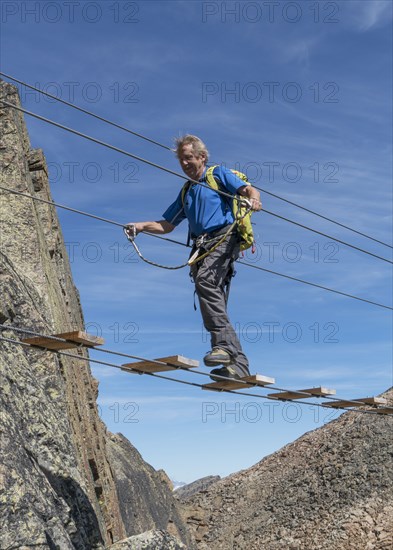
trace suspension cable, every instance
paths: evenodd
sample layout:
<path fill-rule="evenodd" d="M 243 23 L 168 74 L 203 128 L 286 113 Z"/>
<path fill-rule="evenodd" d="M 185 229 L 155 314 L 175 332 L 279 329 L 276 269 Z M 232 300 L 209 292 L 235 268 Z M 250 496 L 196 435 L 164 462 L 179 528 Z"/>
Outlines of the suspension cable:
<path fill-rule="evenodd" d="M 341 295 L 380 307 L 391 310 L 393 310 L 393 307 L 382 304 L 333 289 L 287 275 L 276 272 L 242 261 L 237 261 L 249 267 L 251 267 L 292 280 L 316 287 Z M 2 186 L 0 186 L 0 189 L 15 195 L 22 196 L 40 202 L 76 213 L 85 216 L 124 228 L 124 224 L 98 216 L 79 210 L 51 201 L 50 201 Z M 188 247 L 186 244 L 176 240 L 143 231 L 143 234 L 186 247 Z"/>
<path fill-rule="evenodd" d="M 73 103 L 67 101 L 63 99 L 51 94 L 39 88 L 33 86 L 7 74 L 1 71 L 0 70 L 0 75 L 5 77 L 24 86 L 36 91 L 61 103 L 71 107 L 77 110 L 108 124 L 140 138 L 170 151 L 172 150 L 169 146 L 164 145 L 157 141 L 143 135 L 130 129 L 103 117 L 91 111 L 89 111 Z"/>
<path fill-rule="evenodd" d="M 183 366 L 157 360 L 115 351 L 103 348 L 101 347 L 94 348 L 94 351 L 141 361 L 146 361 L 160 366 L 163 365 L 169 365 L 174 369 L 210 377 L 210 374 L 193 368 L 192 369 Z M 7 330 L 12 330 L 16 332 L 38 337 L 44 338 L 58 342 L 70 343 L 75 344 L 74 340 L 68 340 L 62 337 L 50 335 L 49 336 L 41 333 L 23 328 L 19 328 L 12 325 L 8 325 L 0 324 L 0 329 Z M 272 385 L 269 384 L 269 390 L 275 390 L 285 392 L 291 392 L 303 395 L 309 397 L 318 397 L 307 391 L 295 390 L 290 390 Z M 345 399 L 345 401 L 358 405 L 368 405 L 365 402 L 351 399 Z M 322 397 L 328 400 L 337 401 L 342 401 L 342 399 L 329 395 Z M 86 344 L 80 343 L 75 347 L 89 350 L 90 348 Z M 250 382 L 239 380 L 236 381 L 245 386 L 249 386 Z M 144 374 L 140 371 L 130 368 L 134 372 L 138 374 Z M 224 380 L 228 378 L 217 375 L 217 378 Z M 30 345 L 33 347 L 42 347 L 32 344 Z M 257 384 L 251 384 L 257 387 Z M 45 349 L 52 351 L 46 348 L 42 348 Z"/>
<path fill-rule="evenodd" d="M 172 148 L 148 137 L 141 134 L 98 115 L 75 104 L 62 99 L 41 89 L 31 85 L 7 74 L 0 71 L 0 74 L 11 80 L 36 91 L 59 102 L 64 104 L 86 114 L 138 137 L 161 147 L 172 152 Z M 253 184 L 253 187 L 264 193 L 274 197 L 289 204 L 339 226 L 380 244 L 393 249 L 393 246 L 351 227 L 296 203 L 288 199 Z"/>
<path fill-rule="evenodd" d="M 78 136 L 110 149 L 158 169 L 181 178 L 194 184 L 196 184 L 211 190 L 224 197 L 241 202 L 243 199 L 231 194 L 218 189 L 214 189 L 208 185 L 196 180 L 191 179 L 180 173 L 134 154 L 76 130 L 37 114 L 17 106 L 0 98 L 0 102 L 7 106 L 59 128 Z"/>
<path fill-rule="evenodd" d="M 373 253 L 351 244 L 337 238 L 329 235 L 317 230 L 311 228 L 305 225 L 295 221 L 289 219 L 285 217 L 272 212 L 265 209 L 263 209 L 263 213 L 264 212 L 277 218 L 283 220 L 320 235 L 326 237 L 346 246 L 366 254 L 386 262 L 392 264 L 393 264 L 393 261 Z"/>
<path fill-rule="evenodd" d="M 133 372 L 140 375 L 145 374 L 155 377 L 198 387 L 203 388 L 203 385 L 185 381 L 166 376 L 155 373 L 142 373 L 128 364 L 126 369 L 121 365 L 117 365 L 103 361 L 87 358 L 58 350 L 54 350 L 21 341 L 0 337 L 0 340 L 58 354 L 67 356 L 76 359 L 81 359 L 85 361 L 99 364 Z M 163 363 L 158 360 L 152 360 L 141 357 L 99 348 L 94 348 L 95 351 L 126 357 L 149 362 L 160 365 L 164 364 L 173 367 L 174 370 L 180 370 L 199 375 L 210 376 L 210 374 L 201 371 L 167 363 Z M 7 325 L 0 324 L 0 328 L 28 334 L 32 334 L 52 340 L 63 342 L 69 342 L 68 340 L 54 336 L 49 336 Z M 258 394 L 249 393 L 242 390 L 241 395 L 267 399 L 277 401 L 288 401 L 288 399 Z M 337 398 L 330 396 L 322 396 L 333 401 L 344 401 L 353 405 L 370 406 L 366 403 L 358 400 L 344 399 Z M 338 406 L 335 408 L 355 412 L 378 414 L 378 406 L 374 410 L 357 410 L 349 409 L 350 405 L 344 406 Z M 270 386 L 269 389 L 297 393 L 309 397 L 319 397 L 304 391 L 291 390 Z M 307 402 L 296 399 L 296 403 L 323 407 L 331 409 L 332 406 L 322 403 Z M 218 392 L 229 393 L 233 393 L 239 395 L 237 391 L 220 388 Z M 80 343 L 76 348 L 89 349 L 89 346 Z M 249 382 L 238 380 L 236 380 L 246 386 L 250 386 Z M 215 378 L 223 380 L 229 379 L 215 374 Z M 384 416 L 393 416 L 393 408 L 391 413 L 384 413 Z M 382 406 L 383 410 L 387 407 Z"/>
<path fill-rule="evenodd" d="M 103 348 L 101 346 L 93 349 L 98 352 L 119 356 L 140 361 L 145 361 L 160 365 L 169 365 L 174 369 L 210 377 L 210 374 L 193 368 L 191 370 L 190 368 L 153 359 L 153 360 L 138 356 L 115 351 Z M 52 341 L 75 344 L 74 340 L 68 340 L 62 337 L 50 335 L 46 335 L 41 333 L 23 328 L 19 328 L 11 325 L 0 324 L 0 329 L 7 330 L 12 330 L 18 333 L 27 334 L 32 336 L 44 338 Z M 269 389 L 286 392 L 292 392 L 309 397 L 318 397 L 306 391 L 296 390 L 290 390 L 272 385 L 269 384 Z M 346 399 L 344 400 L 357 405 L 368 405 L 365 402 L 351 399 Z M 323 396 L 323 398 L 335 401 L 342 401 L 341 398 L 334 397 L 329 395 L 330 396 Z M 80 343 L 75 347 L 90 350 L 89 346 L 83 343 Z M 243 385 L 250 385 L 250 383 L 242 380 L 236 380 Z M 136 373 L 141 374 L 141 372 L 131 367 L 129 368 Z M 217 375 L 216 377 L 227 381 L 227 378 L 222 376 Z M 32 347 L 41 347 L 43 346 L 36 346 L 31 344 Z M 46 348 L 42 348 L 50 351 L 52 350 Z"/>
<path fill-rule="evenodd" d="M 353 295 L 332 289 L 328 287 L 300 279 L 292 276 L 281 274 L 272 270 L 267 269 L 244 261 L 238 260 L 239 263 L 247 266 L 256 269 L 276 275 L 308 285 L 348 297 L 380 307 L 391 310 L 393 310 L 393 307 L 385 305 Z"/>
<path fill-rule="evenodd" d="M 242 202 L 243 199 L 219 189 L 213 189 L 208 185 L 196 180 L 191 179 L 175 171 L 124 150 L 66 126 L 42 116 L 17 106 L 2 99 L 0 100 L 3 104 L 43 121 L 83 138 L 135 159 L 158 169 L 176 176 L 193 183 L 214 191 L 220 195 L 230 199 Z M 299 223 L 274 213 L 267 210 L 262 210 L 266 213 L 313 232 L 337 241 L 344 245 L 391 264 L 393 264 L 393 261 L 370 252 L 361 248 L 318 231 Z"/>
<path fill-rule="evenodd" d="M 328 217 L 318 213 L 310 209 L 296 203 L 288 199 L 273 193 L 264 189 L 253 184 L 253 187 L 264 193 L 274 197 L 289 204 L 323 219 L 346 229 L 364 237 L 387 247 L 393 249 L 393 246 L 380 240 L 375 238 L 360 231 L 350 227 L 342 223 L 332 219 Z"/>

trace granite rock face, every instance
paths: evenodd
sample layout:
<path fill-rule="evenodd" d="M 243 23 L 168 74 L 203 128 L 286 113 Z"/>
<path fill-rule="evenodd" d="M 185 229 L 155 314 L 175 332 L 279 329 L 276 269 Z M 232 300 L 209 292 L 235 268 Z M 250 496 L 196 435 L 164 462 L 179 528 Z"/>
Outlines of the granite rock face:
<path fill-rule="evenodd" d="M 191 545 L 185 527 L 178 511 L 176 501 L 173 496 L 171 483 L 165 472 L 155 470 L 144 462 L 140 454 L 125 437 L 120 434 L 110 436 L 108 448 L 110 460 L 114 470 L 114 475 L 118 492 L 121 513 L 127 527 L 127 535 L 135 534 L 156 529 L 164 530 Z"/>
<path fill-rule="evenodd" d="M 227 477 L 212 485 L 203 493 L 198 493 L 183 503 L 184 516 L 192 529 L 200 549 L 219 550 L 235 549 L 254 550 L 264 549 L 333 550 L 390 550 L 393 546 L 393 418 L 382 415 L 363 414 L 359 412 L 346 412 L 338 419 L 317 430 L 310 432 L 248 469 Z M 393 389 L 384 394 L 393 406 Z"/>
<path fill-rule="evenodd" d="M 98 385 L 92 376 L 86 350 L 73 350 L 70 357 L 0 341 L 0 416 L 1 430 L 0 501 L 1 549 L 16 548 L 69 549 L 88 550 L 105 547 L 147 529 L 163 529 L 169 526 L 187 542 L 186 529 L 174 510 L 175 501 L 167 496 L 162 501 L 163 489 L 157 492 L 163 475 L 155 471 L 139 457 L 136 465 L 134 453 L 127 454 L 127 443 L 124 438 L 110 434 L 99 417 L 96 404 Z M 74 285 L 61 230 L 55 209 L 48 205 L 1 190 L 0 201 L 1 226 L 0 241 L 0 323 L 9 327 L 1 332 L 1 337 L 19 341 L 22 337 L 13 327 L 49 334 L 83 329 L 84 323 L 78 292 Z M 31 150 L 22 113 L 10 108 L 0 109 L 1 151 L 0 185 L 46 200 L 51 201 L 46 162 L 41 150 Z M 135 483 L 138 490 L 129 491 L 136 499 L 121 500 L 118 484 L 121 475 L 127 478 L 130 487 Z M 0 95 L 19 106 L 19 98 L 15 87 L 0 80 Z M 144 506 L 146 514 L 143 522 L 129 522 L 134 510 Z M 142 484 L 148 477 L 151 484 Z M 169 486 L 166 495 L 171 493 Z"/>

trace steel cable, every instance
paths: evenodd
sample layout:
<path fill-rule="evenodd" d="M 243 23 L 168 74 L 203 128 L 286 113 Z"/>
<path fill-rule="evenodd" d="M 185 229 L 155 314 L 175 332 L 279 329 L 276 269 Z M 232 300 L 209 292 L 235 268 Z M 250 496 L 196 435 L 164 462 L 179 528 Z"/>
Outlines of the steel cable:
<path fill-rule="evenodd" d="M 173 151 L 172 148 L 144 135 L 130 129 L 85 109 L 73 103 L 69 102 L 38 88 L 0 71 L 0 75 L 4 76 L 9 79 L 38 92 L 39 93 L 86 114 L 115 127 L 156 145 L 169 151 Z M 357 234 L 389 248 L 393 249 L 393 246 L 351 227 L 296 203 L 290 200 L 253 184 L 253 187 L 266 194 L 278 199 L 329 222 L 344 228 Z"/>
<path fill-rule="evenodd" d="M 292 280 L 316 287 L 341 295 L 351 298 L 380 307 L 391 310 L 393 310 L 393 307 L 382 304 L 333 289 L 315 283 L 309 282 L 284 274 L 283 274 L 242 261 L 237 260 L 239 263 L 251 267 Z M 125 228 L 124 224 L 79 210 L 51 201 L 37 197 L 2 186 L 0 186 L 0 189 L 10 193 L 24 197 L 69 211 L 91 218 L 95 219 L 120 227 Z M 150 233 L 143 233 L 149 236 L 153 237 L 179 245 L 186 247 L 188 246 L 184 243 L 180 242 L 173 239 Z"/>
<path fill-rule="evenodd" d="M 0 340 L 19 345 L 35 349 L 39 349 L 60 355 L 83 361 L 116 368 L 124 371 L 128 370 L 136 374 L 141 375 L 145 374 L 162 379 L 193 386 L 203 388 L 204 385 L 177 379 L 161 374 L 144 372 L 142 373 L 128 365 L 126 368 L 122 365 L 118 365 L 104 361 L 89 358 L 58 350 L 48 349 L 43 346 L 36 346 L 31 344 L 8 338 L 0 337 Z M 58 337 L 42 335 L 42 334 L 1 324 L 0 328 L 12 331 L 38 335 L 47 338 L 51 340 L 67 342 L 67 340 Z M 115 352 L 111 350 L 99 349 L 94 349 L 97 351 L 150 362 L 162 365 L 163 363 L 157 360 L 152 360 L 137 356 Z M 265 395 L 249 393 L 242 390 L 241 395 L 277 401 L 288 401 L 288 399 L 284 399 L 277 397 L 272 397 Z M 340 405 L 335 408 L 353 412 L 357 412 L 371 414 L 380 414 L 377 407 L 375 410 L 367 410 L 351 409 Z M 331 410 L 332 406 L 322 403 L 315 403 L 296 399 L 296 403 L 322 407 Z M 206 373 L 173 365 L 174 370 L 181 370 L 200 375 L 211 376 Z M 330 397 L 331 400 L 344 401 L 358 405 L 368 406 L 368 404 L 360 401 L 335 398 Z M 295 390 L 284 390 L 281 388 L 271 387 L 268 389 L 273 389 L 298 393 L 303 393 L 308 396 L 317 397 L 306 392 L 299 392 Z M 238 391 L 221 388 L 215 391 L 222 393 L 230 393 L 239 395 Z M 391 413 L 383 413 L 384 416 L 393 416 L 393 407 Z M 89 347 L 81 344 L 76 348 L 82 348 L 89 349 Z M 220 376 L 216 376 L 217 379 L 228 380 L 227 378 Z M 247 381 L 243 383 L 247 386 Z M 387 409 L 383 405 L 382 409 Z M 330 396 L 324 396 L 325 399 Z M 170 363 L 165 363 L 170 366 Z"/>

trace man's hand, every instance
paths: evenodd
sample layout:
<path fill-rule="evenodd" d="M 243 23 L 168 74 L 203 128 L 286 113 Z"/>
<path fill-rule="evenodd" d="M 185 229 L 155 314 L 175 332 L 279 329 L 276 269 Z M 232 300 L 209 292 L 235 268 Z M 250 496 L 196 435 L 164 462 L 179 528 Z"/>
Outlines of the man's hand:
<path fill-rule="evenodd" d="M 132 223 L 128 223 L 125 227 L 124 225 L 124 230 L 127 236 L 132 240 L 137 236 L 138 232 L 136 228 L 136 224 Z"/>
<path fill-rule="evenodd" d="M 253 211 L 258 211 L 262 210 L 262 202 L 260 201 L 260 197 L 254 197 L 250 199 L 251 207 Z"/>
<path fill-rule="evenodd" d="M 143 229 L 139 226 L 143 225 L 139 223 L 130 222 L 125 225 L 125 229 L 127 233 L 131 236 L 135 238 Z"/>
<path fill-rule="evenodd" d="M 259 191 L 250 185 L 245 185 L 238 189 L 238 193 L 243 196 L 244 196 L 249 200 L 251 205 L 251 209 L 254 211 L 258 211 L 262 210 L 262 204 Z"/>

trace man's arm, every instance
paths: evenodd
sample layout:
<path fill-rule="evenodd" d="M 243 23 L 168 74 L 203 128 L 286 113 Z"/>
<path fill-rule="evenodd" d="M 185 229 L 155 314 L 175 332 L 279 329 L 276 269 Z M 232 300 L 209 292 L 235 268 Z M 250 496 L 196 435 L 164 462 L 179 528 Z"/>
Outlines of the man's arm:
<path fill-rule="evenodd" d="M 134 225 L 137 234 L 141 232 L 147 232 L 155 234 L 165 234 L 170 232 L 174 230 L 175 226 L 165 220 L 158 221 L 151 221 L 137 222 L 135 223 L 131 222 L 126 225 Z"/>
<path fill-rule="evenodd" d="M 221 166 L 216 166 L 212 175 L 217 176 L 228 191 L 234 194 L 236 193 L 249 199 L 252 206 L 252 210 L 257 211 L 262 210 L 262 205 L 259 191 L 250 184 L 243 184 L 243 181 L 234 173 L 232 171 Z"/>
<path fill-rule="evenodd" d="M 250 200 L 252 209 L 254 211 L 260 211 L 262 208 L 262 204 L 259 191 L 250 185 L 244 185 L 237 190 L 237 191 L 240 195 L 244 196 Z"/>

